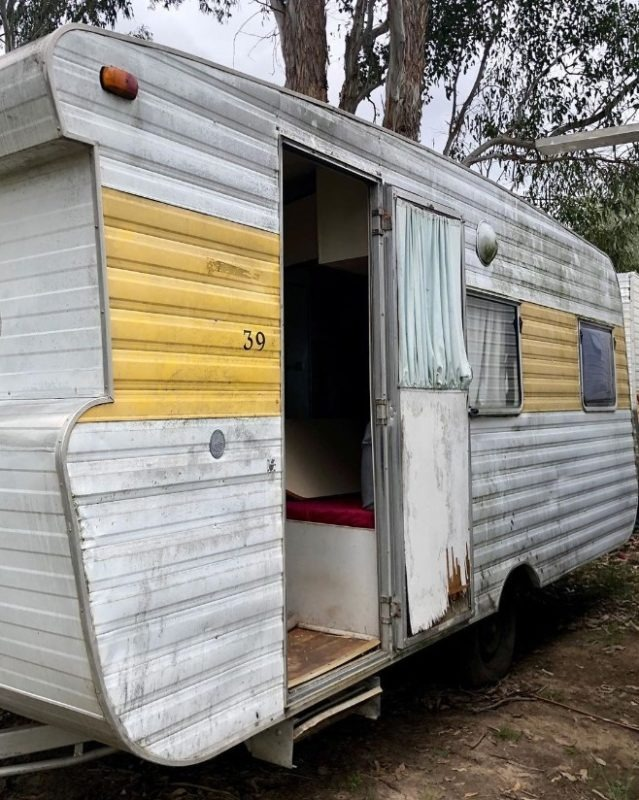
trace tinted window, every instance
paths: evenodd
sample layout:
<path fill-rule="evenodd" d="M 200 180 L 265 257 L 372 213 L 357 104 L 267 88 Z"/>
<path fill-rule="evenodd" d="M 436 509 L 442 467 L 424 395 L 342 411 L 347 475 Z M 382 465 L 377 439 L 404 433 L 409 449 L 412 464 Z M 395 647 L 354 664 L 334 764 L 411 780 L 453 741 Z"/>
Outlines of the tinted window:
<path fill-rule="evenodd" d="M 581 361 L 581 379 L 583 404 L 587 408 L 599 408 L 616 406 L 616 396 L 614 360 L 614 342 L 611 330 L 590 323 L 580 322 Z"/>

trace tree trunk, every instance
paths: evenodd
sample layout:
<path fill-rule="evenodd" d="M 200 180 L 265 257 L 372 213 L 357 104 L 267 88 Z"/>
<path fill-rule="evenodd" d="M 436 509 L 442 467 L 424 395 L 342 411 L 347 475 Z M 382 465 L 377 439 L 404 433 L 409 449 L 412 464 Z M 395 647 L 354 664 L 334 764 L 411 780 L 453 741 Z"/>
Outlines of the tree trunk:
<path fill-rule="evenodd" d="M 339 107 L 344 110 L 355 113 L 361 101 L 370 96 L 371 92 L 383 84 L 384 74 L 378 55 L 375 50 L 378 39 L 389 31 L 388 17 L 375 26 L 376 13 L 381 4 L 379 0 L 355 0 L 352 10 L 352 22 L 350 31 L 346 34 L 344 64 L 345 76 L 340 95 Z"/>
<path fill-rule="evenodd" d="M 426 37 L 430 4 L 430 0 L 389 0 L 390 48 L 388 73 L 386 84 L 386 99 L 383 126 L 415 140 L 419 140 L 423 99 Z"/>
<path fill-rule="evenodd" d="M 363 43 L 364 34 L 365 14 L 369 0 L 356 0 L 353 9 L 353 18 L 351 30 L 345 36 L 345 55 L 344 59 L 345 77 L 340 96 L 339 107 L 351 113 L 355 113 L 361 97 L 362 84 L 359 59 Z"/>
<path fill-rule="evenodd" d="M 12 18 L 13 4 L 12 0 L 0 0 L 0 22 L 2 29 L 4 44 L 4 52 L 7 53 L 14 49 L 14 40 L 12 24 Z"/>
<path fill-rule="evenodd" d="M 285 68 L 286 88 L 323 101 L 327 103 L 327 69 L 328 55 L 325 0 L 270 0 L 270 6 L 277 22 Z"/>

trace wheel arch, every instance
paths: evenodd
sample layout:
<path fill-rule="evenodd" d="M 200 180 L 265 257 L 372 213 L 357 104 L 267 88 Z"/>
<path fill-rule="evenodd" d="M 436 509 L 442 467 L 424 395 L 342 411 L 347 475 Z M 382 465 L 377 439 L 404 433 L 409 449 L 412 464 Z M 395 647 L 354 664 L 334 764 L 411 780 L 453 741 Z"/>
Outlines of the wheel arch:
<path fill-rule="evenodd" d="M 539 576 L 534 568 L 527 561 L 511 569 L 502 585 L 499 597 L 497 608 L 501 608 L 506 598 L 514 594 L 519 595 L 527 591 L 540 588 L 541 584 Z"/>

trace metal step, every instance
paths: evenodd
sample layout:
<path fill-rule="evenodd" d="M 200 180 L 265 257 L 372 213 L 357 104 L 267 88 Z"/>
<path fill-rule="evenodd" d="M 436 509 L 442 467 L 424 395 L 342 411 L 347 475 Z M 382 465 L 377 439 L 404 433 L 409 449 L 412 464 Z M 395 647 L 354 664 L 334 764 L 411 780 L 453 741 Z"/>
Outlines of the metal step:
<path fill-rule="evenodd" d="M 381 695 L 382 691 L 379 678 L 374 677 L 349 689 L 295 717 L 282 722 L 253 737 L 246 742 L 249 752 L 256 758 L 284 767 L 294 768 L 293 757 L 295 743 L 309 735 L 346 716 L 354 714 L 375 720 L 379 718 L 381 710 Z"/>

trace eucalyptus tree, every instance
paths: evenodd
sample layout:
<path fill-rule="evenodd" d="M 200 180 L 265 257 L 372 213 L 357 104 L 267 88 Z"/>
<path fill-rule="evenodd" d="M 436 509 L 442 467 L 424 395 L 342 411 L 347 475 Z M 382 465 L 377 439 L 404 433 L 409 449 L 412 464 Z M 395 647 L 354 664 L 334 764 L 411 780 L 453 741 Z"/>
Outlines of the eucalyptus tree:
<path fill-rule="evenodd" d="M 78 22 L 104 27 L 113 26 L 119 17 L 130 19 L 132 15 L 132 0 L 0 0 L 0 45 L 6 52 L 50 33 L 65 23 Z"/>
<path fill-rule="evenodd" d="M 442 81 L 451 107 L 444 152 L 470 166 L 489 172 L 549 210 L 558 211 L 558 200 L 609 182 L 613 192 L 620 186 L 614 178 L 619 168 L 627 170 L 639 164 L 637 148 L 630 147 L 545 158 L 535 147 L 539 138 L 629 122 L 636 117 L 639 106 L 639 10 L 636 0 L 580 0 L 576 2 L 542 0 L 433 0 L 427 63 L 427 89 Z"/>
<path fill-rule="evenodd" d="M 354 113 L 361 102 L 384 83 L 386 87 L 384 125 L 414 139 L 419 137 L 425 75 L 426 43 L 430 5 L 430 0 L 334 0 L 334 6 L 345 17 L 349 29 L 346 37 L 344 58 L 345 76 L 340 98 L 340 107 Z M 285 70 L 285 87 L 321 100 L 327 101 L 328 38 L 326 10 L 327 0 L 251 0 L 252 4 L 275 19 Z M 239 0 L 199 0 L 200 10 L 222 21 L 232 15 L 239 5 Z M 184 0 L 152 0 L 153 4 L 169 8 L 183 5 Z"/>

